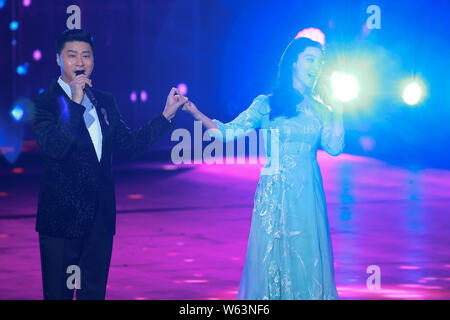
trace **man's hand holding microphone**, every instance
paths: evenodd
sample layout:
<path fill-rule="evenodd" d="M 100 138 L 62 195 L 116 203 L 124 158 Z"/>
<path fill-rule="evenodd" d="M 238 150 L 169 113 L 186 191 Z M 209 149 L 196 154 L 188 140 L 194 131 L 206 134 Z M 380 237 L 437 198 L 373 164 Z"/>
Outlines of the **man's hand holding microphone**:
<path fill-rule="evenodd" d="M 84 94 L 85 92 L 90 99 L 94 103 L 95 98 L 88 88 L 91 87 L 92 89 L 92 80 L 88 76 L 84 74 L 84 69 L 79 71 L 75 71 L 76 75 L 72 82 L 70 82 L 70 86 L 72 94 L 72 100 L 80 105 L 83 100 Z M 175 115 L 178 109 L 187 102 L 188 102 L 188 98 L 179 93 L 178 88 L 172 88 L 168 95 L 165 107 L 162 113 L 165 118 L 170 121 Z M 85 86 L 88 85 L 89 87 Z"/>

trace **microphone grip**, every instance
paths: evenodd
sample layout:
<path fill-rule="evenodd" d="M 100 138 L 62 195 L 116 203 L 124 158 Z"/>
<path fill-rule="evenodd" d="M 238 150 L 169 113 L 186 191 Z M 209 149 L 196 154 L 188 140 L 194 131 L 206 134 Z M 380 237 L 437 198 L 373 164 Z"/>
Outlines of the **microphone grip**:
<path fill-rule="evenodd" d="M 83 90 L 86 95 L 94 106 L 97 106 L 97 100 L 96 100 L 94 95 L 93 95 L 92 91 L 88 85 L 85 85 L 85 88 Z M 84 74 L 84 70 L 77 70 L 76 72 L 75 70 L 75 75 L 77 75 Z"/>

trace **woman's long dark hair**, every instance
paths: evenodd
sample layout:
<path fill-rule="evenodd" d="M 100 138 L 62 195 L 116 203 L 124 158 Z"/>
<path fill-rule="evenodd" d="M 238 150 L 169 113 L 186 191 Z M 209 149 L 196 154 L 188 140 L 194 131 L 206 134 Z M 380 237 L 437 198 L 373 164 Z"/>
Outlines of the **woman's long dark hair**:
<path fill-rule="evenodd" d="M 303 52 L 308 47 L 316 47 L 322 50 L 323 49 L 321 44 L 308 38 L 301 37 L 293 40 L 286 48 L 280 60 L 279 65 L 277 80 L 271 96 L 270 97 L 270 109 L 269 119 L 271 120 L 282 115 L 288 118 L 295 116 L 297 114 L 296 105 L 303 101 L 303 95 L 296 90 L 293 86 L 293 65 L 298 59 L 299 54 Z"/>

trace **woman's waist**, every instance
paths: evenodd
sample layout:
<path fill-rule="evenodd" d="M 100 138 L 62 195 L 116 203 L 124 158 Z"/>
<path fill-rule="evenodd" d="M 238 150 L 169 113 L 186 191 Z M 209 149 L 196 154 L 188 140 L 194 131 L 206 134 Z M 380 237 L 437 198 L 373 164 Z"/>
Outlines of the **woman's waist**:
<path fill-rule="evenodd" d="M 285 172 L 287 171 L 292 172 L 308 170 L 311 170 L 319 166 L 318 165 L 317 158 L 315 153 L 307 153 L 296 152 L 290 153 L 281 154 L 277 157 L 272 156 L 268 158 L 264 166 L 265 171 L 273 173 Z"/>
<path fill-rule="evenodd" d="M 282 142 L 277 145 L 272 145 L 268 152 L 268 156 L 273 156 L 286 157 L 309 158 L 316 158 L 317 148 L 315 144 L 311 144 L 303 142 Z"/>

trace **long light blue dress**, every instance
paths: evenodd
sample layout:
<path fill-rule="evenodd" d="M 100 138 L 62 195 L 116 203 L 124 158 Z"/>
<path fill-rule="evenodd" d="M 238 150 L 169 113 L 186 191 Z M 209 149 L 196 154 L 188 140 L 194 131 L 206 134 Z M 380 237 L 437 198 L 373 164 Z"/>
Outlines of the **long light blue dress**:
<path fill-rule="evenodd" d="M 291 300 L 322 299 L 339 299 L 334 279 L 333 253 L 328 221 L 322 178 L 316 155 L 319 144 L 328 153 L 334 156 L 340 155 L 344 147 L 344 132 L 337 137 L 331 127 L 331 112 L 328 108 L 326 114 L 321 116 L 312 110 L 311 105 L 319 104 L 324 110 L 325 106 L 314 100 L 306 100 L 298 106 L 299 114 L 292 118 L 279 117 L 269 121 L 269 96 L 261 95 L 254 99 L 253 103 L 234 120 L 225 124 L 217 120 L 213 120 L 218 126 L 219 131 L 210 135 L 227 140 L 226 130 L 234 130 L 241 129 L 242 136 L 257 128 L 279 130 L 279 171 L 272 174 L 261 174 L 254 198 L 254 206 L 245 264 L 238 292 L 238 299 L 252 300 L 273 299 Z"/>

